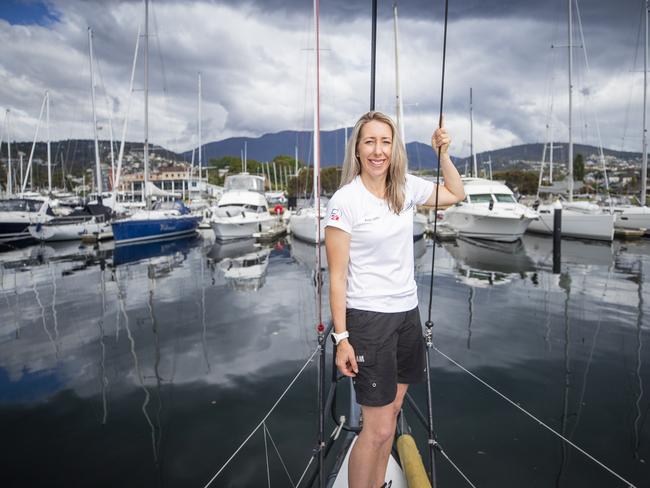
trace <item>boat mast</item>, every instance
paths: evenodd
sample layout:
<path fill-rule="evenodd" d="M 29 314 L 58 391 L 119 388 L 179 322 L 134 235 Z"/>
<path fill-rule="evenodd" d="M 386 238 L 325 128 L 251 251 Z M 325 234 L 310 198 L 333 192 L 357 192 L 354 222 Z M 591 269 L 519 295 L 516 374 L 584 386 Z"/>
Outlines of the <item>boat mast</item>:
<path fill-rule="evenodd" d="M 474 152 L 473 143 L 473 98 L 472 89 L 470 86 L 470 149 L 472 161 L 472 176 L 478 178 L 478 169 L 476 156 Z"/>
<path fill-rule="evenodd" d="M 396 118 L 397 124 L 404 146 L 406 145 L 404 125 L 403 104 L 400 81 L 399 58 L 399 47 L 397 2 L 394 1 L 393 6 L 394 30 L 395 52 L 395 66 L 396 100 Z"/>
<path fill-rule="evenodd" d="M 371 44 L 371 70 L 370 103 L 370 111 L 375 111 L 375 87 L 376 57 L 376 50 L 377 28 L 377 0 L 372 0 L 372 21 Z"/>
<path fill-rule="evenodd" d="M 198 147 L 199 177 L 199 196 L 201 189 L 202 163 L 202 75 L 200 71 L 198 74 Z"/>
<path fill-rule="evenodd" d="M 26 172 L 23 177 L 22 170 L 22 158 L 21 161 L 21 185 L 20 194 L 22 199 L 24 193 L 26 189 L 28 176 L 32 174 L 32 167 L 33 159 L 35 151 L 36 143 L 40 126 L 45 108 L 47 95 L 43 99 L 35 131 L 32 147 L 31 149 L 27 167 Z M 33 191 L 33 185 L 29 190 Z"/>
<path fill-rule="evenodd" d="M 50 124 L 50 104 L 49 91 L 46 91 L 46 115 L 47 137 L 47 158 L 48 180 L 48 194 L 51 195 L 52 191 L 52 183 L 51 160 L 51 147 Z"/>
<path fill-rule="evenodd" d="M 569 95 L 568 99 L 569 103 L 568 120 L 568 133 L 569 137 L 568 146 L 568 179 L 569 201 L 573 201 L 574 182 L 573 179 L 573 151 L 572 128 L 572 70 L 573 66 L 572 49 L 572 0 L 568 0 L 568 83 Z"/>
<path fill-rule="evenodd" d="M 119 154 L 118 153 L 117 173 L 113 178 L 113 201 L 116 202 L 117 190 L 120 184 L 122 164 L 124 154 L 125 142 L 132 96 L 136 68 L 137 66 L 137 57 L 141 32 L 140 31 L 140 25 L 138 25 L 138 30 L 135 47 L 132 66 L 129 91 L 129 95 L 127 101 L 125 116 L 123 124 L 122 131 Z"/>
<path fill-rule="evenodd" d="M 11 139 L 9 119 L 10 115 L 10 109 L 6 109 L 6 116 L 5 120 L 7 143 L 8 155 L 7 164 L 8 162 L 7 179 L 7 196 L 11 196 L 13 192 L 13 176 L 12 172 L 11 149 Z"/>
<path fill-rule="evenodd" d="M 647 75 L 648 53 L 648 0 L 644 0 L 644 13 L 645 39 L 644 50 L 644 79 L 643 102 L 643 128 L 642 151 L 642 165 L 641 188 L 641 205 L 646 206 L 647 182 L 647 110 Z"/>
<path fill-rule="evenodd" d="M 148 122 L 148 74 L 149 68 L 148 64 L 149 34 L 148 16 L 149 10 L 149 1 L 145 0 L 145 32 L 144 36 L 145 40 L 144 51 L 144 176 L 142 192 L 142 197 L 146 204 L 146 207 L 149 208 L 149 200 L 147 197 L 147 186 L 149 178 L 149 169 L 148 167 L 149 161 Z"/>
<path fill-rule="evenodd" d="M 98 196 L 101 196 L 102 190 L 101 173 L 99 152 L 97 128 L 97 121 L 95 103 L 95 90 L 94 77 L 93 58 L 92 35 L 92 30 L 89 26 L 88 31 L 90 61 L 90 71 L 91 93 L 91 99 L 93 119 L 94 144 L 95 148 L 95 159 L 96 173 L 97 187 L 96 187 Z"/>

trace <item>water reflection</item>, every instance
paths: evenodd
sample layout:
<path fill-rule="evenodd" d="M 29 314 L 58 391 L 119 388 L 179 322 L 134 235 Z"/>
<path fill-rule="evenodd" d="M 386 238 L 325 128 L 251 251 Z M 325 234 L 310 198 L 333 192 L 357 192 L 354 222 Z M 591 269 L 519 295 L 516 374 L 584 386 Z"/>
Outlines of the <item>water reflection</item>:
<path fill-rule="evenodd" d="M 175 256 L 180 260 L 185 260 L 190 249 L 200 244 L 202 240 L 197 236 L 189 236 L 187 237 L 178 238 L 167 240 L 160 240 L 114 246 L 113 255 L 113 265 L 116 266 L 132 263 L 158 257 Z"/>
<path fill-rule="evenodd" d="M 217 265 L 218 270 L 222 273 L 229 287 L 233 290 L 247 292 L 257 291 L 264 286 L 265 279 L 271 248 L 256 243 L 254 239 L 243 239 L 239 240 L 222 242 L 216 241 L 207 254 L 208 258 Z"/>

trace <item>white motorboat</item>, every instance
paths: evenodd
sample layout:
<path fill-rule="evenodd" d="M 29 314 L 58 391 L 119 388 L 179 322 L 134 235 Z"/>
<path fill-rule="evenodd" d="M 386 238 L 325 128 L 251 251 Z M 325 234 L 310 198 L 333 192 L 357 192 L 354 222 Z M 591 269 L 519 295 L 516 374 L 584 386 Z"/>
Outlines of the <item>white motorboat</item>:
<path fill-rule="evenodd" d="M 562 206 L 562 215 L 561 232 L 563 237 L 569 237 L 607 241 L 612 241 L 614 236 L 614 227 L 615 215 L 603 212 L 595 213 L 590 213 L 593 209 L 585 207 L 581 208 L 574 205 L 573 208 L 564 208 L 564 204 L 559 201 L 555 203 Z M 556 207 L 552 204 L 546 204 L 537 206 L 537 211 L 539 215 L 539 219 L 530 223 L 528 231 L 537 233 L 548 234 L 553 234 L 554 211 Z"/>
<path fill-rule="evenodd" d="M 462 178 L 467 199 L 444 211 L 444 222 L 461 235 L 469 237 L 507 242 L 514 242 L 522 236 L 529 226 L 538 216 L 536 212 L 517 202 L 512 192 L 506 185 L 496 181 L 479 178 Z"/>
<path fill-rule="evenodd" d="M 268 204 L 263 192 L 264 186 L 264 180 L 261 176 L 251 175 L 246 172 L 226 177 L 224 192 L 216 207 L 211 208 L 212 213 L 211 224 L 217 239 L 227 239 L 252 237 L 254 233 L 267 231 L 271 229 L 277 220 L 269 213 Z"/>
<path fill-rule="evenodd" d="M 326 212 L 326 208 L 321 206 L 320 213 L 320 237 L 317 229 L 318 213 L 316 207 L 305 207 L 298 210 L 291 215 L 289 222 L 289 230 L 294 237 L 303 241 L 311 243 L 324 242 L 324 232 L 325 224 L 324 220 Z"/>

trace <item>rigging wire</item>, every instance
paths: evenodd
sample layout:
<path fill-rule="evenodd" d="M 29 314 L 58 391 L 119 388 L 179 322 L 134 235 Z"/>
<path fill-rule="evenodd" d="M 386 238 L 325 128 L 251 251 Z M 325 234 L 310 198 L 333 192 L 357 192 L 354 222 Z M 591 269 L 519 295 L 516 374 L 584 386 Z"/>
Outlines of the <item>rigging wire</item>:
<path fill-rule="evenodd" d="M 434 237 L 434 244 L 432 250 L 431 273 L 430 277 L 429 292 L 428 319 L 425 324 L 426 328 L 425 337 L 427 347 L 426 350 L 426 367 L 425 367 L 427 386 L 427 408 L 429 459 L 431 468 L 430 475 L 431 487 L 436 488 L 435 457 L 435 449 L 440 450 L 433 431 L 433 412 L 431 392 L 431 372 L 429 351 L 433 345 L 433 324 L 432 320 L 433 282 L 435 267 L 435 255 L 436 245 Z M 438 127 L 442 127 L 443 121 L 444 91 L 447 41 L 449 1 L 445 0 L 443 40 L 441 75 L 440 100 Z M 437 158 L 436 194 L 434 208 L 434 236 L 437 234 L 437 214 L 439 203 L 440 174 L 441 172 L 440 165 L 441 149 L 438 147 Z"/>
<path fill-rule="evenodd" d="M 541 420 L 502 393 L 482 379 L 464 367 L 462 365 L 433 345 L 432 348 L 438 353 L 467 374 L 509 403 L 543 427 L 588 458 L 617 478 L 621 481 L 627 484 L 629 488 L 637 488 L 633 484 L 591 455 L 574 443 L 556 431 Z"/>
<path fill-rule="evenodd" d="M 283 399 L 291 388 L 313 359 L 319 352 L 321 348 L 319 344 L 312 353 L 285 389 L 280 395 L 276 401 L 258 424 L 244 440 L 216 473 L 204 486 L 204 488 L 208 488 L 214 481 L 224 470 L 253 436 L 264 424 L 273 412 L 282 399 Z"/>
<path fill-rule="evenodd" d="M 638 58 L 640 42 L 640 38 L 642 27 L 643 12 L 645 7 L 645 0 L 640 2 L 639 23 L 638 23 L 634 54 L 631 71 L 635 71 Z M 624 152 L 629 121 L 630 108 L 633 94 L 633 89 L 628 89 L 628 98 L 625 112 L 625 116 L 623 128 L 623 134 L 621 138 L 621 143 L 620 150 Z"/>

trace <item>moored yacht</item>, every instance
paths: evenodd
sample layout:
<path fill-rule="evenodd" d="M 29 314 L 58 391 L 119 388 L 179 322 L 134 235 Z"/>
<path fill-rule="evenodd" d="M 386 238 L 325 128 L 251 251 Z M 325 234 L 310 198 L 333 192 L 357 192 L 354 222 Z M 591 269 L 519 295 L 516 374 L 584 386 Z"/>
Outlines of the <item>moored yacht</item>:
<path fill-rule="evenodd" d="M 603 212 L 594 213 L 594 209 L 590 206 L 584 205 L 572 205 L 568 202 L 565 204 L 559 201 L 554 204 L 562 206 L 561 223 L 561 232 L 563 237 L 569 237 L 607 241 L 612 241 L 614 236 L 614 227 L 615 215 Z M 544 204 L 538 206 L 536 209 L 539 215 L 539 219 L 531 223 L 527 229 L 531 232 L 549 234 L 553 234 L 554 211 L 556 207 L 552 204 Z"/>
<path fill-rule="evenodd" d="M 28 229 L 30 225 L 50 220 L 55 217 L 48 200 L 41 200 L 25 198 L 14 198 L 0 201 L 0 244 L 16 244 L 31 241 L 32 237 Z"/>
<path fill-rule="evenodd" d="M 530 223 L 539 217 L 536 212 L 517 202 L 511 190 L 504 184 L 496 181 L 479 178 L 462 178 L 466 194 L 466 199 L 451 207 L 444 212 L 444 221 L 462 236 L 506 242 L 513 242 L 520 238 L 527 229 Z"/>
<path fill-rule="evenodd" d="M 112 209 L 100 204 L 90 204 L 81 209 L 76 209 L 64 216 L 58 216 L 46 222 L 40 222 L 33 224 L 28 227 L 29 232 L 34 239 L 41 241 L 57 241 L 76 240 L 81 238 L 85 235 L 106 233 L 111 231 L 110 219 L 112 214 Z"/>
<path fill-rule="evenodd" d="M 264 177 L 241 173 L 226 178 L 223 195 L 216 206 L 212 208 L 211 224 L 217 239 L 227 239 L 252 237 L 254 233 L 268 231 L 273 227 L 275 220 L 268 210 L 268 204 L 263 192 L 264 188 Z"/>
<path fill-rule="evenodd" d="M 289 230 L 294 237 L 303 241 L 311 243 L 324 242 L 324 220 L 326 212 L 326 208 L 321 205 L 320 214 L 314 206 L 301 208 L 291 215 L 289 223 Z M 317 223 L 320 218 L 320 230 L 317 230 Z"/>
<path fill-rule="evenodd" d="M 192 215 L 182 202 L 178 200 L 174 202 L 157 202 L 152 210 L 142 210 L 138 211 L 128 218 L 113 221 L 111 225 L 114 237 L 117 244 L 181 236 L 195 233 L 201 218 L 200 216 Z"/>

